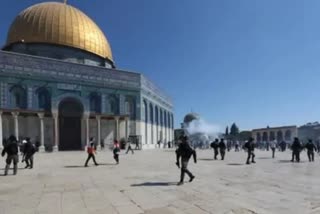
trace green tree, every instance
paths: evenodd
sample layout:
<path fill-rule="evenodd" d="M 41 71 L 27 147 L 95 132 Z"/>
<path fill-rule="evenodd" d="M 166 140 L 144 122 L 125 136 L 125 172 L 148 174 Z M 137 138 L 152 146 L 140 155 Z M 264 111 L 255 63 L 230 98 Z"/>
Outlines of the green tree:
<path fill-rule="evenodd" d="M 239 128 L 238 127 L 234 122 L 231 126 L 230 131 L 230 135 L 232 138 L 236 138 L 237 137 L 239 133 Z"/>
<path fill-rule="evenodd" d="M 227 125 L 225 132 L 225 133 L 226 138 L 229 134 L 229 127 Z"/>

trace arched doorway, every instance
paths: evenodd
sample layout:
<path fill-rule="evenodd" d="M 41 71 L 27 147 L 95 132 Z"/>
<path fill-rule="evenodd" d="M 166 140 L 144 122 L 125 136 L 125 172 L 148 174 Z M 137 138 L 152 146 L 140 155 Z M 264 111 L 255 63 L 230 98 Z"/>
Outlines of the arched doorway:
<path fill-rule="evenodd" d="M 77 100 L 72 98 L 67 98 L 62 101 L 61 102 L 59 106 L 59 150 L 61 151 L 80 150 L 82 149 L 81 142 L 81 120 L 83 112 L 83 107 L 81 103 Z"/>

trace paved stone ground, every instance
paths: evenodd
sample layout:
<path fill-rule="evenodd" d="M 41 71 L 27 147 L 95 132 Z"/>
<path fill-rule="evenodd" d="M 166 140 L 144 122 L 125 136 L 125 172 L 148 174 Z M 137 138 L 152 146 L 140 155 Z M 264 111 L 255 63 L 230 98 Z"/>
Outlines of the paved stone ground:
<path fill-rule="evenodd" d="M 224 162 L 212 160 L 212 151 L 198 151 L 198 164 L 190 163 L 190 170 L 197 176 L 193 183 L 187 183 L 183 186 L 176 186 L 179 176 L 179 171 L 175 165 L 175 158 L 173 150 L 151 150 L 149 151 L 139 151 L 132 155 L 120 155 L 120 165 L 114 165 L 111 152 L 101 152 L 97 155 L 97 159 L 102 165 L 96 167 L 92 165 L 87 168 L 82 167 L 86 157 L 85 152 L 66 152 L 43 154 L 36 154 L 35 166 L 33 170 L 20 169 L 17 176 L 0 176 L 0 214 L 67 214 L 71 213 L 84 214 L 111 214 L 115 213 L 122 214 L 168 214 L 181 213 L 185 214 L 220 213 L 230 214 L 259 213 L 279 214 L 284 213 L 320 213 L 320 163 L 318 155 L 315 163 L 307 162 L 306 153 L 302 153 L 302 163 L 290 163 L 290 153 L 278 153 L 276 159 L 270 159 L 271 152 L 257 152 L 257 164 L 248 166 L 243 164 L 247 155 L 243 152 L 228 152 Z M 4 168 L 4 162 L 1 158 L 0 169 Z"/>

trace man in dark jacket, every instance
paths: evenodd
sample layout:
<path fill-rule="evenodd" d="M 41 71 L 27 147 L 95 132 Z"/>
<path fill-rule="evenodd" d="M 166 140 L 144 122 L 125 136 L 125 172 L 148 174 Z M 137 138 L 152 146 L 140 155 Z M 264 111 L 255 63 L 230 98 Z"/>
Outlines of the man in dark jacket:
<path fill-rule="evenodd" d="M 249 140 L 245 143 L 244 147 L 247 151 L 248 152 L 248 156 L 247 159 L 246 164 L 250 164 L 250 160 L 251 158 L 251 163 L 256 163 L 254 159 L 255 157 L 254 151 L 255 147 L 254 140 L 253 138 L 249 138 Z"/>
<path fill-rule="evenodd" d="M 25 168 L 29 168 L 32 169 L 33 167 L 33 157 L 36 151 L 37 150 L 35 145 L 31 143 L 30 138 L 26 138 L 26 140 L 23 140 L 24 145 L 23 154 L 23 159 L 26 163 L 26 164 Z"/>
<path fill-rule="evenodd" d="M 217 157 L 219 153 L 218 149 L 219 147 L 219 140 L 218 139 L 214 139 L 216 140 L 210 144 L 210 147 L 213 148 L 214 152 L 214 160 L 217 160 Z"/>
<path fill-rule="evenodd" d="M 185 173 L 188 174 L 189 178 L 189 182 L 192 182 L 195 177 L 188 169 L 188 165 L 189 159 L 190 159 L 192 155 L 195 163 L 197 162 L 196 152 L 192 149 L 188 143 L 188 139 L 185 135 L 183 138 L 182 136 L 182 144 L 181 142 L 176 151 L 176 164 L 180 169 L 180 156 L 181 158 L 181 172 L 180 181 L 178 184 L 178 185 L 182 185 L 184 183 L 184 179 Z"/>
<path fill-rule="evenodd" d="M 5 170 L 4 175 L 7 175 L 8 173 L 9 168 L 11 164 L 12 161 L 14 165 L 14 169 L 13 174 L 16 175 L 18 167 L 17 168 L 18 162 L 18 146 L 17 142 L 16 137 L 12 136 L 10 136 L 8 141 L 2 152 L 2 157 L 6 155 L 4 154 L 7 154 Z"/>
<path fill-rule="evenodd" d="M 314 144 L 311 139 L 309 139 L 307 144 L 305 146 L 307 150 L 307 152 L 308 158 L 310 163 L 311 161 L 314 162 L 314 151 L 317 151 L 317 149 L 315 145 Z"/>
<path fill-rule="evenodd" d="M 296 137 L 295 136 L 294 141 L 291 146 L 292 152 L 292 158 L 291 162 L 294 162 L 294 158 L 297 162 L 300 162 L 300 153 L 302 149 L 302 146 L 299 139 Z"/>
<path fill-rule="evenodd" d="M 224 160 L 226 149 L 226 145 L 224 141 L 224 139 L 221 139 L 219 144 L 219 148 L 221 157 L 221 160 Z"/>

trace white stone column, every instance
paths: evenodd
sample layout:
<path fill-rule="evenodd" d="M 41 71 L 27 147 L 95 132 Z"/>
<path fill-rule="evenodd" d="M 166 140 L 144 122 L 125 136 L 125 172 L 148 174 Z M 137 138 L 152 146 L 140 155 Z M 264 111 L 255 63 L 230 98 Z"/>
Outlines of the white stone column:
<path fill-rule="evenodd" d="M 97 124 L 97 147 L 100 151 L 101 147 L 101 116 L 96 116 Z"/>
<path fill-rule="evenodd" d="M 56 151 L 54 152 L 58 151 L 59 141 L 59 127 L 58 112 L 53 112 L 52 115 L 53 115 L 54 123 L 54 142 L 53 151 Z"/>
<path fill-rule="evenodd" d="M 18 118 L 19 112 L 12 112 L 11 114 L 13 115 L 14 123 L 15 135 L 17 140 L 19 140 L 19 123 Z"/>
<path fill-rule="evenodd" d="M 3 148 L 3 134 L 2 119 L 2 111 L 0 111 L 0 152 Z"/>
<path fill-rule="evenodd" d="M 38 116 L 40 120 L 40 145 L 39 150 L 40 152 L 44 152 L 45 151 L 44 142 L 44 113 L 38 113 Z"/>
<path fill-rule="evenodd" d="M 120 141 L 119 137 L 120 139 L 120 137 L 119 133 L 120 135 L 119 128 L 119 117 L 115 117 L 115 133 L 116 131 L 115 136 L 116 140 Z"/>

